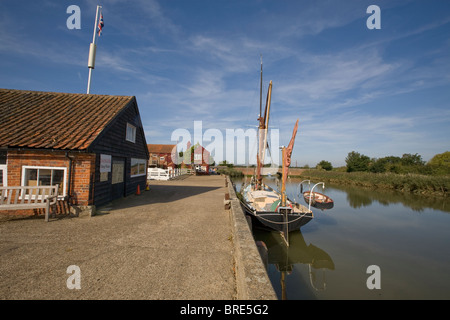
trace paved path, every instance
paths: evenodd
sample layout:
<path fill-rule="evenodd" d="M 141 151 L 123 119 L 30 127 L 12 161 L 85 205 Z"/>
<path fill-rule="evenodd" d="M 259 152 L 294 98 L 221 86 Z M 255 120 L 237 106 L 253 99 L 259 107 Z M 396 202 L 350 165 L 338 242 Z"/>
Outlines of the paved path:
<path fill-rule="evenodd" d="M 190 176 L 185 179 L 169 181 L 151 181 L 150 191 L 142 191 L 140 196 L 135 195 L 113 202 L 108 213 L 86 218 L 62 218 L 45 223 L 43 219 L 29 219 L 5 221 L 0 222 L 0 299 L 215 299 L 234 299 L 236 295 L 236 282 L 234 272 L 232 235 L 229 214 L 224 208 L 225 181 L 223 176 Z M 68 289 L 66 283 L 71 274 L 67 274 L 67 268 L 73 264 L 80 268 L 80 289 Z"/>

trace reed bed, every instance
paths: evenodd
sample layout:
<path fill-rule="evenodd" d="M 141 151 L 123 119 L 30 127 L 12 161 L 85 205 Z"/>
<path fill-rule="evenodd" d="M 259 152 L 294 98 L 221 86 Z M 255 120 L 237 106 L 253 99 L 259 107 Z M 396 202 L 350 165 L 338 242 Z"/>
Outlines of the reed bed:
<path fill-rule="evenodd" d="M 414 174 L 377 173 L 363 172 L 349 172 L 329 171 L 310 169 L 304 171 L 301 175 L 302 178 L 340 184 L 347 184 L 370 188 L 380 188 L 422 194 L 432 194 L 447 197 L 450 189 L 450 175 L 437 176 Z"/>

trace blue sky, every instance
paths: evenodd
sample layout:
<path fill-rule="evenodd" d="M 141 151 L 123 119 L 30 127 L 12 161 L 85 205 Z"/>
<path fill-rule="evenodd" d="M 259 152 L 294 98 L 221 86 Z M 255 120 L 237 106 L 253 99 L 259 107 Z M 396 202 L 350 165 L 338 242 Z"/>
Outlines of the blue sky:
<path fill-rule="evenodd" d="M 203 130 L 218 129 L 225 135 L 225 129 L 248 129 L 256 126 L 259 109 L 260 54 L 264 64 L 264 98 L 269 80 L 273 80 L 271 128 L 280 130 L 280 145 L 287 145 L 297 118 L 299 126 L 293 154 L 293 164 L 314 166 L 323 159 L 329 161 L 335 166 L 343 166 L 348 153 L 354 151 L 376 158 L 407 153 L 420 154 L 425 160 L 450 149 L 450 2 L 446 0 L 420 1 L 373 0 L 317 1 L 150 0 L 60 1 L 53 0 L 41 1 L 0 0 L 0 88 L 81 93 L 86 93 L 88 73 L 87 63 L 97 4 L 102 5 L 105 26 L 98 42 L 96 67 L 93 72 L 91 94 L 136 95 L 148 143 L 174 144 L 170 136 L 177 128 L 184 128 L 193 133 L 194 121 L 202 121 Z M 81 29 L 67 29 L 66 22 L 70 15 L 66 11 L 69 5 L 78 5 L 81 11 Z M 370 5 L 380 6 L 381 29 L 367 29 L 366 22 L 371 15 L 365 12 Z"/>

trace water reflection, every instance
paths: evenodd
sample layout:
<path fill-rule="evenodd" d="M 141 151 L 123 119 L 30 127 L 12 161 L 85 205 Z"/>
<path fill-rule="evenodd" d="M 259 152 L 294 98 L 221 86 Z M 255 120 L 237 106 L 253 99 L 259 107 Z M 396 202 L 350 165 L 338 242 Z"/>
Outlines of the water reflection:
<path fill-rule="evenodd" d="M 289 247 L 285 245 L 283 240 L 278 232 L 269 232 L 254 230 L 254 236 L 261 254 L 262 259 L 266 267 L 273 265 L 280 274 L 281 296 L 282 301 L 287 299 L 287 285 L 286 276 L 292 273 L 294 265 L 300 264 L 304 264 L 308 266 L 310 284 L 316 291 L 325 290 L 326 286 L 325 270 L 334 270 L 335 266 L 333 261 L 329 254 L 322 249 L 310 243 L 307 245 L 303 236 L 300 230 L 289 233 Z"/>
<path fill-rule="evenodd" d="M 315 209 L 313 221 L 291 236 L 289 249 L 281 245 L 282 239 L 275 233 L 262 233 L 254 230 L 256 240 L 264 241 L 267 247 L 267 269 L 274 288 L 280 298 L 299 299 L 450 299 L 450 279 L 448 275 L 450 268 L 450 257 L 448 253 L 450 217 L 448 199 L 444 198 L 396 192 L 390 190 L 370 189 L 326 183 L 326 192 L 335 202 L 333 209 L 324 211 Z M 382 270 L 382 290 L 369 290 L 366 283 L 368 277 L 366 270 L 369 265 L 378 265 Z M 290 198 L 295 193 L 301 180 L 289 179 L 287 189 Z M 296 200 L 304 205 L 304 199 L 297 196 Z M 276 187 L 276 181 L 265 182 Z M 236 188 L 240 184 L 236 180 Z"/>
<path fill-rule="evenodd" d="M 450 212 L 450 206 L 447 198 L 432 196 L 433 195 L 428 196 L 409 193 L 404 193 L 396 191 L 376 189 L 361 188 L 353 186 L 348 186 L 329 184 L 329 188 L 340 190 L 346 192 L 348 205 L 356 209 L 370 206 L 373 202 L 377 202 L 383 206 L 387 206 L 391 204 L 400 204 L 415 211 L 421 212 L 428 208 L 436 209 L 441 211 Z"/>

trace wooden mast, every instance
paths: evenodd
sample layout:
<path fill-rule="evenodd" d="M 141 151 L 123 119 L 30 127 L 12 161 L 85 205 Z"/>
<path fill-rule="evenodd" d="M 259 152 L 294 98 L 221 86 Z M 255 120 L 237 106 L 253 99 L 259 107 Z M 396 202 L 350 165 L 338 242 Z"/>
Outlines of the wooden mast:
<path fill-rule="evenodd" d="M 260 155 L 261 157 L 260 147 L 261 139 L 260 141 L 261 128 L 263 127 L 262 104 L 262 91 L 263 75 L 262 54 L 261 55 L 261 59 L 260 80 L 260 110 L 258 119 L 259 123 L 258 130 L 258 149 L 257 156 L 256 185 L 256 190 L 260 190 L 262 181 L 261 174 L 261 160 Z"/>
<path fill-rule="evenodd" d="M 263 75 L 263 71 L 262 54 L 261 57 L 261 61 L 260 78 L 260 111 L 259 115 L 261 118 L 262 114 L 262 91 Z"/>
<path fill-rule="evenodd" d="M 296 135 L 298 127 L 298 118 L 294 127 L 291 139 L 287 148 L 284 145 L 282 148 L 282 189 L 281 194 L 282 192 L 281 206 L 286 206 L 286 182 L 288 174 L 288 170 L 291 163 L 291 157 L 294 145 Z"/>
<path fill-rule="evenodd" d="M 267 132 L 269 120 L 270 107 L 271 101 L 272 81 L 270 81 L 268 91 L 265 109 L 264 113 L 264 117 L 262 116 L 259 117 L 258 138 L 259 139 L 258 144 L 257 167 L 257 189 L 261 189 L 262 183 L 262 176 L 261 171 L 264 165 L 265 148 L 267 144 Z"/>
<path fill-rule="evenodd" d="M 284 146 L 282 146 L 282 179 L 281 198 L 281 207 L 285 207 L 286 205 L 286 178 L 287 178 L 285 174 L 286 158 L 286 147 Z"/>

